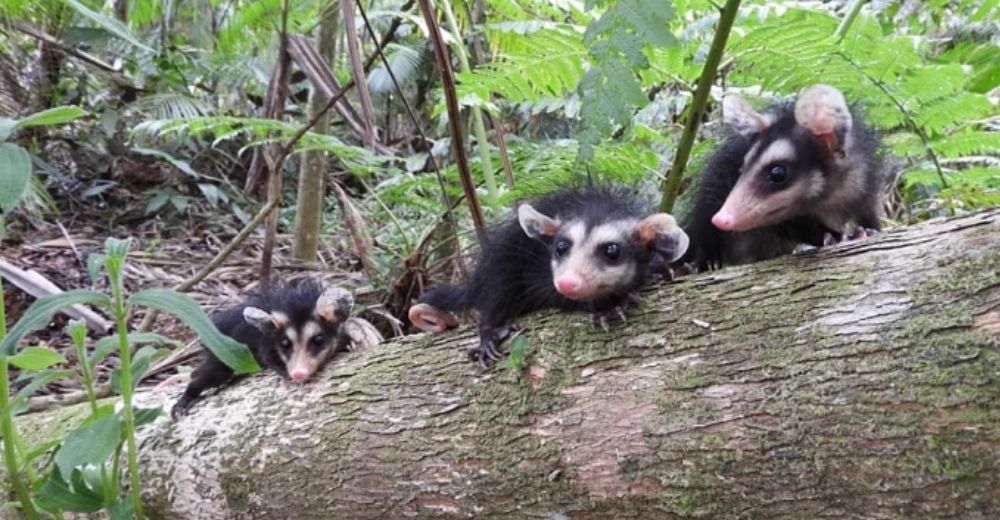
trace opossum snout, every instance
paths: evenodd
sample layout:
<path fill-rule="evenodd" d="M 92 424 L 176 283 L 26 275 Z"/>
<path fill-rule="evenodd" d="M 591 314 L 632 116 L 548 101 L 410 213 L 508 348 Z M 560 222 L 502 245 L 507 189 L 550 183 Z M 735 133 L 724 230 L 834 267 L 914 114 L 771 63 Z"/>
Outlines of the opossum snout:
<path fill-rule="evenodd" d="M 554 283 L 558 292 L 569 298 L 573 299 L 580 296 L 586 286 L 584 279 L 574 272 L 566 272 L 555 279 Z"/>
<path fill-rule="evenodd" d="M 303 367 L 296 367 L 289 372 L 289 376 L 293 381 L 301 383 L 307 380 L 310 375 L 307 369 Z"/>
<path fill-rule="evenodd" d="M 735 227 L 736 219 L 734 215 L 724 208 L 712 216 L 711 223 L 717 228 L 724 231 L 735 231 Z"/>

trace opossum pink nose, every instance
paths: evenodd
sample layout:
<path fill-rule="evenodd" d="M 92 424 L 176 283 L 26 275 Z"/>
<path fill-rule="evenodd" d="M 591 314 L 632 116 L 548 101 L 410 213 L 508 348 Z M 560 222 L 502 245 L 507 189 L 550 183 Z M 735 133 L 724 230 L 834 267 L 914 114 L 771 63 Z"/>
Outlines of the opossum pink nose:
<path fill-rule="evenodd" d="M 717 228 L 724 231 L 729 231 L 733 230 L 736 220 L 734 215 L 724 208 L 714 215 L 711 220 L 712 224 Z"/>
<path fill-rule="evenodd" d="M 555 286 L 560 293 L 571 298 L 579 294 L 584 287 L 584 280 L 578 275 L 574 273 L 565 273 L 555 280 Z"/>
<path fill-rule="evenodd" d="M 295 368 L 289 373 L 289 377 L 296 382 L 303 382 L 309 378 L 309 374 L 307 370 L 303 368 Z"/>

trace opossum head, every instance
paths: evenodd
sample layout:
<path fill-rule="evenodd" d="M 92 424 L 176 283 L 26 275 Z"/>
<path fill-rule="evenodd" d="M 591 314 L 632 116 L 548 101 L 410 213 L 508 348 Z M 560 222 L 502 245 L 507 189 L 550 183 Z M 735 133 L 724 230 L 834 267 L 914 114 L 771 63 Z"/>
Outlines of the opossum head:
<path fill-rule="evenodd" d="M 343 288 L 334 287 L 323 290 L 317 283 L 307 282 L 261 295 L 256 302 L 259 306 L 249 305 L 244 308 L 243 314 L 245 321 L 258 329 L 268 340 L 265 362 L 282 375 L 296 382 L 304 382 L 316 373 L 319 369 L 339 348 L 339 329 L 349 316 L 353 305 L 353 296 Z"/>
<path fill-rule="evenodd" d="M 739 178 L 721 208 L 711 219 L 717 229 L 731 232 L 744 231 L 779 223 L 796 216 L 816 212 L 842 191 L 858 184 L 843 178 L 853 173 L 846 158 L 853 121 L 844 97 L 837 89 L 824 85 L 815 85 L 803 91 L 793 109 L 763 114 L 758 113 L 742 98 L 735 96 L 725 97 L 723 104 L 725 122 L 750 142 L 744 157 Z"/>
<path fill-rule="evenodd" d="M 562 220 L 556 216 L 544 215 L 528 204 L 519 206 L 518 219 L 521 227 L 527 235 L 548 245 L 550 251 L 553 282 L 556 291 L 567 298 L 580 301 L 593 301 L 631 290 L 645 273 L 652 254 L 672 262 L 687 250 L 689 239 L 671 215 L 665 213 L 655 214 L 642 219 L 634 218 L 605 219 L 601 218 L 575 218 Z"/>

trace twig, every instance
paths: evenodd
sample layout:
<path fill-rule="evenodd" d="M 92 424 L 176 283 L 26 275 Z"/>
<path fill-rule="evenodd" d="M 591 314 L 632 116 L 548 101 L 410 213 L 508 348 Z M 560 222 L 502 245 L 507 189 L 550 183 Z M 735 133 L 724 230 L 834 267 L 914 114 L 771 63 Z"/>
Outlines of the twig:
<path fill-rule="evenodd" d="M 358 98 L 362 108 L 364 132 L 363 139 L 366 146 L 373 147 L 375 142 L 374 127 L 374 113 L 365 78 L 364 68 L 361 59 L 358 41 L 358 36 L 355 25 L 355 17 L 352 3 L 348 0 L 341 0 L 345 29 L 345 34 L 348 45 L 349 56 L 353 71 L 355 85 L 358 91 Z"/>
<path fill-rule="evenodd" d="M 728 0 L 721 12 L 717 29 L 700 77 L 688 114 L 684 132 L 681 137 L 671 170 L 663 182 L 660 209 L 664 212 L 671 212 L 678 193 L 680 183 L 690 155 L 716 74 L 730 33 L 741 2 L 740 0 Z"/>
<path fill-rule="evenodd" d="M 174 291 L 186 292 L 197 284 L 218 267 L 237 249 L 277 206 L 278 200 L 271 200 L 261 208 L 251 221 L 234 237 L 226 247 L 217 254 L 198 272 L 174 287 Z M 139 328 L 140 332 L 150 332 L 159 312 L 154 310 L 145 317 Z"/>
<path fill-rule="evenodd" d="M 86 263 L 74 241 L 64 226 L 58 219 L 56 222 L 60 230 L 64 237 L 67 241 L 75 255 L 82 268 L 86 269 Z"/>
<path fill-rule="evenodd" d="M 419 4 L 429 32 L 439 70 L 442 78 L 442 86 L 445 96 L 449 127 L 456 161 L 462 186 L 466 197 L 474 227 L 481 243 L 485 238 L 485 221 L 472 178 L 464 148 L 460 121 L 461 117 L 456 96 L 454 76 L 452 71 L 447 48 L 443 41 L 438 24 L 429 0 L 419 0 Z"/>

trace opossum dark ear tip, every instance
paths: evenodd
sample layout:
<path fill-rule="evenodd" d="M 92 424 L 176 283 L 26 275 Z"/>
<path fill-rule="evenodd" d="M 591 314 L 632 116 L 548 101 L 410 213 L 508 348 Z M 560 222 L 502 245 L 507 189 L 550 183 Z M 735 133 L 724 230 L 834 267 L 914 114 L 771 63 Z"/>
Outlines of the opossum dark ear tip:
<path fill-rule="evenodd" d="M 347 290 L 337 287 L 332 287 L 327 289 L 318 297 L 315 308 L 315 312 L 316 316 L 328 322 L 334 323 L 341 322 L 347 319 L 350 314 L 354 302 L 353 297 Z"/>
<path fill-rule="evenodd" d="M 640 222 L 638 229 L 638 240 L 644 246 L 660 254 L 670 262 L 676 261 L 687 251 L 690 241 L 688 236 L 671 215 L 666 213 L 658 213 L 647 217 Z"/>
<path fill-rule="evenodd" d="M 535 239 L 550 238 L 554 237 L 558 232 L 560 228 L 559 221 L 543 214 L 528 204 L 522 204 L 518 209 L 518 220 L 521 227 L 528 236 Z"/>

